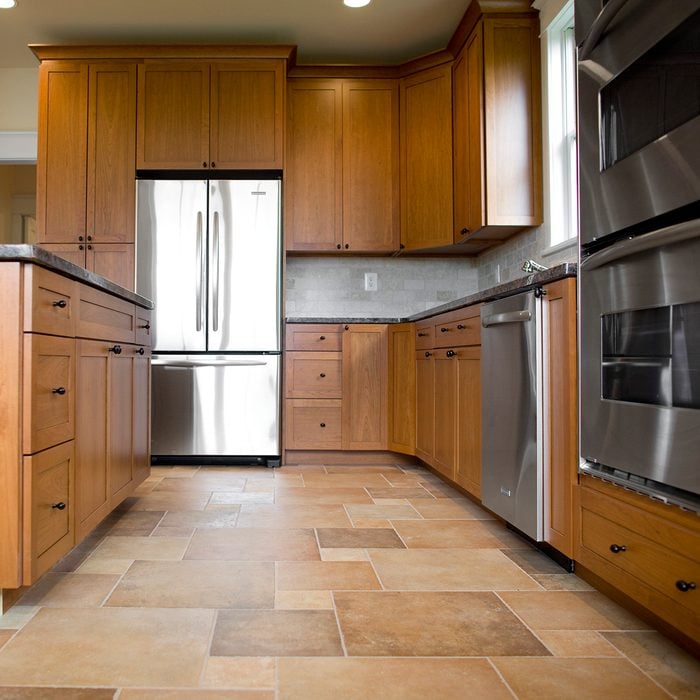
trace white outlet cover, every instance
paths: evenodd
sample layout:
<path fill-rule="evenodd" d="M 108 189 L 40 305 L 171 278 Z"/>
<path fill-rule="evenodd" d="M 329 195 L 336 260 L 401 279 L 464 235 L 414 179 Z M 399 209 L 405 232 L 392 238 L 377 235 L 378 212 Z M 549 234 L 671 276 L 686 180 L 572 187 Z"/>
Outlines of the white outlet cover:
<path fill-rule="evenodd" d="M 364 287 L 365 291 L 377 291 L 378 285 L 377 273 L 368 273 L 370 272 L 364 274 Z"/>

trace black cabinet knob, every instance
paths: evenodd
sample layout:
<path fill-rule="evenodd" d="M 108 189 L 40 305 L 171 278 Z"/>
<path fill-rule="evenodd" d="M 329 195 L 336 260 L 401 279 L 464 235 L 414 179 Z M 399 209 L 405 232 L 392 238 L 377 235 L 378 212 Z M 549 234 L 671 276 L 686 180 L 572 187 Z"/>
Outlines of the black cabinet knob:
<path fill-rule="evenodd" d="M 465 330 L 466 328 L 466 326 L 462 324 L 458 324 L 457 327 L 458 330 Z"/>
<path fill-rule="evenodd" d="M 695 582 L 687 582 L 683 580 L 678 580 L 675 585 L 678 590 L 682 592 L 687 592 L 691 590 L 695 590 L 697 586 Z"/>
<path fill-rule="evenodd" d="M 141 347 L 136 351 L 139 355 L 143 356 L 145 352 L 143 347 Z"/>
<path fill-rule="evenodd" d="M 419 332 L 417 333 L 418 337 L 424 337 L 428 336 L 428 333 L 424 332 Z"/>
<path fill-rule="evenodd" d="M 202 163 L 203 167 L 205 167 L 206 169 L 207 165 L 207 162 L 206 161 Z"/>
<path fill-rule="evenodd" d="M 55 307 L 61 308 L 65 308 L 67 306 L 67 302 L 65 300 L 61 299 L 61 300 L 54 301 L 52 305 Z"/>
<path fill-rule="evenodd" d="M 109 348 L 108 351 L 113 353 L 116 355 L 118 355 L 122 353 L 122 348 L 120 345 L 116 344 L 115 345 Z"/>
<path fill-rule="evenodd" d="M 63 387 L 57 387 L 52 390 L 52 394 L 65 395 L 67 390 Z"/>
<path fill-rule="evenodd" d="M 212 161 L 211 163 L 211 167 L 214 168 L 216 167 L 216 163 Z"/>
<path fill-rule="evenodd" d="M 58 502 L 54 504 L 51 505 L 52 509 L 63 510 L 66 508 L 66 504 L 63 502 Z"/>
<path fill-rule="evenodd" d="M 349 245 L 347 242 L 344 247 L 346 248 L 344 249 L 349 249 Z"/>
<path fill-rule="evenodd" d="M 82 236 L 78 236 L 78 240 L 81 241 L 85 240 L 84 239 L 84 237 Z"/>
<path fill-rule="evenodd" d="M 326 374 L 324 373 L 320 373 L 320 377 L 323 378 L 327 377 L 326 376 Z"/>
<path fill-rule="evenodd" d="M 449 328 L 445 327 L 441 327 L 440 331 L 443 333 L 448 332 L 449 330 Z"/>
<path fill-rule="evenodd" d="M 341 247 L 341 244 L 337 244 L 337 249 L 341 249 L 342 245 Z"/>
<path fill-rule="evenodd" d="M 327 427 L 326 426 L 326 424 L 322 422 L 321 424 L 320 422 L 320 427 L 323 428 Z"/>
<path fill-rule="evenodd" d="M 82 250 L 80 251 L 84 250 L 84 246 L 83 245 L 79 245 L 79 250 Z"/>
<path fill-rule="evenodd" d="M 457 353 L 456 352 L 452 350 L 449 350 L 446 352 L 446 356 L 450 358 L 456 356 Z"/>
<path fill-rule="evenodd" d="M 626 546 L 623 545 L 611 544 L 609 548 L 611 552 L 616 554 L 622 552 L 626 551 Z"/>
<path fill-rule="evenodd" d="M 87 241 L 91 241 L 92 240 L 92 236 L 88 235 L 87 237 Z"/>
<path fill-rule="evenodd" d="M 319 340 L 323 341 L 326 340 L 326 336 L 321 335 L 319 339 Z"/>
<path fill-rule="evenodd" d="M 87 247 L 88 250 L 92 250 L 92 245 L 88 244 Z"/>
<path fill-rule="evenodd" d="M 344 331 L 345 329 L 346 331 L 349 330 L 349 325 L 345 325 L 344 327 Z"/>
<path fill-rule="evenodd" d="M 425 352 L 425 357 L 428 358 L 432 356 L 432 353 L 428 351 Z"/>
<path fill-rule="evenodd" d="M 146 330 L 150 330 L 151 326 L 150 327 L 150 323 L 145 323 L 147 324 L 139 325 L 138 328 Z"/>
<path fill-rule="evenodd" d="M 468 233 L 469 233 L 469 229 L 467 227 L 463 227 L 460 232 L 463 236 L 464 235 Z"/>

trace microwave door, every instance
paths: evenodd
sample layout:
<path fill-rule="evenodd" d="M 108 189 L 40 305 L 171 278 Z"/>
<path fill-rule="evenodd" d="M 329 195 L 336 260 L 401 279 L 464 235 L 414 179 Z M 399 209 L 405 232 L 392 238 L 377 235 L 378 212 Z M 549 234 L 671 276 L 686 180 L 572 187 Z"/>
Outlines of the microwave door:
<path fill-rule="evenodd" d="M 216 352 L 278 352 L 280 348 L 280 290 L 281 268 L 280 237 L 280 182 L 276 180 L 220 180 L 209 182 L 209 289 L 208 350 Z"/>
<path fill-rule="evenodd" d="M 205 181 L 151 180 L 137 180 L 137 292 L 154 301 L 153 332 L 154 349 L 159 352 L 180 351 L 200 352 L 206 350 L 206 310 L 205 301 L 207 189 Z"/>

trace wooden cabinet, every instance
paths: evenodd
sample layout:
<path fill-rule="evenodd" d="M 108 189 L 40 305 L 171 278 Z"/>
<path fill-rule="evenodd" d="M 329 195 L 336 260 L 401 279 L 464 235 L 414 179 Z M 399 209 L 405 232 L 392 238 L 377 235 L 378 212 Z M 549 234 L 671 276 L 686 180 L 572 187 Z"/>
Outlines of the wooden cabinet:
<path fill-rule="evenodd" d="M 519 230 L 542 224 L 542 206 L 540 73 L 538 23 L 537 18 L 488 18 L 480 20 L 455 60 L 453 68 L 454 151 L 454 241 L 481 241 L 485 247 L 495 240 L 503 240 Z"/>
<path fill-rule="evenodd" d="M 457 422 L 456 414 L 457 400 L 456 372 L 457 366 L 455 359 L 456 349 L 435 349 L 434 354 L 434 445 L 433 458 L 431 463 L 434 468 L 450 480 L 454 480 Z"/>
<path fill-rule="evenodd" d="M 195 61 L 147 61 L 139 66 L 137 150 L 137 169 L 282 169 L 284 153 L 284 121 L 285 61 L 280 59 L 233 59 L 219 62 Z"/>
<path fill-rule="evenodd" d="M 387 391 L 388 377 L 388 326 L 381 324 L 351 324 L 344 326 L 336 324 L 288 324 L 286 332 L 285 421 L 285 449 L 290 450 L 387 450 L 388 412 Z M 340 352 L 325 350 L 337 347 Z"/>
<path fill-rule="evenodd" d="M 128 288 L 133 289 L 133 259 L 135 188 L 136 65 L 129 63 L 89 63 L 77 61 L 43 61 L 40 66 L 39 89 L 39 138 L 37 168 L 37 241 L 56 254 L 109 278 Z M 105 262 L 106 256 L 118 250 L 120 257 L 116 264 Z"/>
<path fill-rule="evenodd" d="M 288 82 L 288 132 L 285 189 L 285 219 L 286 247 L 287 251 L 348 252 L 394 252 L 399 248 L 399 174 L 398 85 L 394 80 L 294 80 Z"/>
<path fill-rule="evenodd" d="M 629 597 L 696 642 L 700 637 L 700 552 L 697 546 L 700 528 L 696 514 L 654 501 L 647 497 L 584 475 L 578 490 L 580 529 L 576 542 L 575 556 L 577 563 Z"/>
<path fill-rule="evenodd" d="M 415 337 L 414 323 L 388 325 L 388 448 L 393 451 L 411 455 L 415 454 L 416 434 L 416 382 Z"/>
<path fill-rule="evenodd" d="M 422 71 L 400 81 L 401 202 L 401 247 L 407 251 L 445 246 L 453 244 L 452 109 L 452 74 L 451 63 L 428 70 Z"/>
<path fill-rule="evenodd" d="M 479 346 L 462 347 L 457 350 L 456 363 L 456 387 L 457 399 L 456 416 L 457 424 L 454 481 L 478 499 L 481 495 L 481 351 Z"/>

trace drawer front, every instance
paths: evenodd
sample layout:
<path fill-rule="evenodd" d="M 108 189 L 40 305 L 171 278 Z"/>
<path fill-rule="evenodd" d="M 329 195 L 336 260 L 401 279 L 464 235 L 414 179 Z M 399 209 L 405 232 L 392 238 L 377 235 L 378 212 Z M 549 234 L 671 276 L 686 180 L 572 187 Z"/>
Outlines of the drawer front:
<path fill-rule="evenodd" d="M 73 439 L 75 434 L 75 339 L 33 334 L 24 334 L 25 350 L 24 415 L 23 453 L 32 454 L 62 442 Z"/>
<path fill-rule="evenodd" d="M 75 336 L 77 310 L 78 283 L 74 281 L 35 265 L 25 265 L 25 302 L 24 331 L 71 337 Z"/>
<path fill-rule="evenodd" d="M 286 324 L 286 350 L 315 351 L 327 351 L 340 352 L 342 348 L 342 326 L 338 324 Z"/>
<path fill-rule="evenodd" d="M 304 352 L 286 352 L 286 365 L 285 392 L 286 398 L 342 398 L 342 364 L 341 353 L 321 352 L 316 353 Z"/>
<path fill-rule="evenodd" d="M 331 450 L 341 449 L 341 400 L 318 400 L 287 399 L 285 420 L 286 426 L 286 449 Z"/>
<path fill-rule="evenodd" d="M 446 347 L 456 345 L 480 345 L 480 307 L 476 306 L 456 312 L 451 312 L 435 319 L 434 331 L 435 337 L 435 347 Z"/>
<path fill-rule="evenodd" d="M 683 556 L 591 511 L 583 509 L 581 515 L 581 536 L 582 546 L 617 567 L 644 582 L 675 601 L 693 611 L 696 615 L 700 615 L 700 565 L 691 559 Z M 681 591 L 682 582 L 693 583 L 698 587 L 694 590 Z"/>
<path fill-rule="evenodd" d="M 70 441 L 24 459 L 24 584 L 28 586 L 71 549 L 74 543 L 72 520 L 72 499 L 74 464 L 74 442 Z"/>
<path fill-rule="evenodd" d="M 416 325 L 415 332 L 415 346 L 417 350 L 424 349 L 431 349 L 434 345 L 434 327 L 432 322 L 428 325 Z"/>
<path fill-rule="evenodd" d="M 134 343 L 149 347 L 152 346 L 152 311 L 135 305 L 134 307 L 135 325 L 135 334 Z"/>
<path fill-rule="evenodd" d="M 135 326 L 134 305 L 116 297 L 85 285 L 80 285 L 79 303 L 76 335 L 81 338 L 96 339 L 124 342 L 133 342 L 135 337 Z"/>

